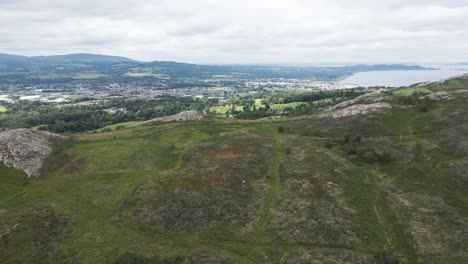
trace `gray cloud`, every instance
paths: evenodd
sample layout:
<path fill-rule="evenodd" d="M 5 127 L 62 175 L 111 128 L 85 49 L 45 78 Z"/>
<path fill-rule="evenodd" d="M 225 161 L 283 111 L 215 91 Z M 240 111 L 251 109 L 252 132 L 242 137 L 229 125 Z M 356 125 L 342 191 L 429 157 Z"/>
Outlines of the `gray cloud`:
<path fill-rule="evenodd" d="M 468 2 L 464 0 L 311 0 L 160 0 L 156 1 L 90 0 L 0 0 L 0 52 L 31 55 L 43 55 L 82 52 L 90 52 L 126 56 L 143 60 L 172 60 L 201 63 L 237 63 L 276 62 L 299 63 L 341 62 L 446 62 L 468 60 Z"/>

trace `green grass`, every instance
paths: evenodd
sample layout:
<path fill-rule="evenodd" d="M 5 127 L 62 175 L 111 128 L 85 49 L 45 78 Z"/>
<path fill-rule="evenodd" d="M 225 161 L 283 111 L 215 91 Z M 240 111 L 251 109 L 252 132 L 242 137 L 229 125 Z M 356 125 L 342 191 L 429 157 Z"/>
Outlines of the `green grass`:
<path fill-rule="evenodd" d="M 392 94 L 397 95 L 410 95 L 416 93 L 428 93 L 426 94 L 432 93 L 431 90 L 428 89 L 424 87 L 411 87 L 409 88 L 405 88 L 399 89 L 392 91 Z"/>
<path fill-rule="evenodd" d="M 28 185 L 29 181 L 27 178 L 26 174 L 18 170 L 11 167 L 8 167 L 0 163 L 0 180 L 2 184 L 0 186 L 0 200 L 7 199 L 19 192 Z"/>
<path fill-rule="evenodd" d="M 106 126 L 102 128 L 95 130 L 97 132 L 104 132 L 119 129 L 123 129 L 132 127 L 137 126 L 143 123 L 143 121 L 130 121 L 128 122 L 124 122 Z"/>
<path fill-rule="evenodd" d="M 320 103 L 324 102 L 322 103 L 327 103 L 332 102 L 332 99 L 330 98 L 326 98 L 324 99 L 313 101 L 314 104 Z"/>
<path fill-rule="evenodd" d="M 439 133 L 448 127 L 447 122 L 435 120 L 445 111 L 463 116 L 465 107 L 463 100 L 441 105 L 432 105 L 426 113 L 413 109 L 394 109 L 391 114 L 373 117 L 355 117 L 339 123 L 334 119 L 311 117 L 263 121 L 247 121 L 213 118 L 201 124 L 177 123 L 138 126 L 136 122 L 112 125 L 107 133 L 76 134 L 70 146 L 50 158 L 46 176 L 30 180 L 20 171 L 0 165 L 0 212 L 12 217 L 19 215 L 34 217 L 36 208 L 50 208 L 70 223 L 51 245 L 51 262 L 112 263 L 119 254 L 130 252 L 148 256 L 188 256 L 199 251 L 228 256 L 238 263 L 252 263 L 279 262 L 284 253 L 310 253 L 330 251 L 337 255 L 349 252 L 372 259 L 378 253 L 388 249 L 400 258 L 401 263 L 418 263 L 423 256 L 415 249 L 417 245 L 407 230 L 416 220 L 409 218 L 406 208 L 392 209 L 391 194 L 397 190 L 415 196 L 426 194 L 438 197 L 451 206 L 435 212 L 445 220 L 454 215 L 459 222 L 468 216 L 466 187 L 461 168 L 453 173 L 453 164 L 467 159 L 461 154 L 455 154 L 453 148 L 438 143 Z M 189 231 L 182 229 L 166 229 L 153 222 L 139 222 L 125 213 L 131 208 L 148 213 L 148 207 L 135 207 L 141 201 L 133 197 L 143 197 L 149 201 L 159 201 L 190 209 L 190 202 L 205 204 L 208 199 L 222 199 L 222 191 L 243 187 L 239 185 L 216 185 L 217 195 L 203 196 L 203 192 L 193 188 L 193 200 L 183 200 L 178 187 L 196 183 L 199 178 L 221 170 L 227 177 L 253 177 L 250 191 L 255 194 L 255 202 L 232 199 L 232 203 L 247 201 L 243 205 L 254 213 L 253 222 L 241 227 L 225 224 L 201 223 L 210 227 Z M 353 161 L 341 147 L 342 135 L 361 134 L 364 147 L 379 149 L 386 147 L 371 140 L 386 140 L 402 158 L 386 163 Z M 253 160 L 259 148 L 249 149 L 250 144 L 240 146 L 244 138 L 253 138 L 266 144 L 261 161 Z M 338 239 L 353 237 L 349 232 L 356 234 L 358 241 L 345 244 Z M 287 237 L 296 238 L 307 232 L 314 235 L 301 242 Z M 171 189 L 166 196 L 161 196 L 161 188 Z M 324 241 L 318 240 L 315 235 L 326 234 Z M 459 122 L 451 125 L 463 133 Z M 286 128 L 285 133 L 278 133 L 279 125 Z M 3 260 L 0 252 L 0 262 L 13 263 L 11 259 Z M 251 159 L 238 161 L 238 156 L 247 156 Z M 314 133 L 304 136 L 304 132 L 312 128 Z M 343 223 L 339 217 L 344 215 L 349 217 Z M 291 213 L 287 210 L 297 206 L 298 210 Z M 233 215 L 229 223 L 239 220 Z M 127 129 L 115 129 L 122 124 Z M 454 224 L 447 220 L 447 227 Z M 337 207 L 325 207 L 331 203 Z M 29 239 L 37 239 L 37 233 Z"/>
<path fill-rule="evenodd" d="M 273 156 L 273 165 L 269 173 L 271 178 L 267 182 L 268 186 L 261 209 L 259 219 L 256 228 L 257 232 L 263 232 L 265 229 L 270 219 L 272 207 L 276 202 L 279 197 L 280 190 L 279 167 L 281 163 L 282 155 L 282 147 L 277 137 L 273 137 L 273 150 L 272 148 Z"/>
<path fill-rule="evenodd" d="M 273 109 L 281 110 L 286 108 L 290 108 L 294 109 L 299 106 L 308 104 L 308 102 L 293 102 L 289 103 L 277 104 L 272 104 L 271 107 Z M 332 102 L 332 100 L 331 98 L 327 98 L 325 99 L 318 100 L 311 102 L 314 104 L 323 103 L 327 103 Z"/>
<path fill-rule="evenodd" d="M 220 114 L 225 114 L 230 110 L 232 109 L 232 106 L 227 104 L 228 105 L 224 105 L 216 106 L 210 108 L 210 112 L 212 112 Z M 238 111 L 243 111 L 243 107 L 241 106 L 235 106 L 235 110 Z"/>
<path fill-rule="evenodd" d="M 357 229 L 356 232 L 361 238 L 377 249 L 383 247 L 385 240 L 383 227 L 379 220 L 376 209 L 377 203 L 375 189 L 372 185 L 372 176 L 369 172 L 369 168 L 365 168 L 355 167 L 350 174 L 350 179 L 345 188 L 345 195 L 350 200 L 350 204 L 356 209 L 356 214 L 353 220 Z"/>
<path fill-rule="evenodd" d="M 255 105 L 257 109 L 259 108 L 263 108 L 264 106 L 262 103 L 263 99 L 255 99 Z"/>
<path fill-rule="evenodd" d="M 110 262 L 109 256 L 114 254 L 115 250 L 129 250 L 129 240 L 151 243 L 158 241 L 127 227 L 120 222 L 113 221 L 112 217 L 120 206 L 123 200 L 135 187 L 143 181 L 158 174 L 160 170 L 175 166 L 178 159 L 178 154 L 169 152 L 171 142 L 176 144 L 183 131 L 177 130 L 172 133 L 165 134 L 162 138 L 150 131 L 145 139 L 141 138 L 132 138 L 132 133 L 126 134 L 119 134 L 120 140 L 113 140 L 113 136 L 109 135 L 98 141 L 90 141 L 95 135 L 78 135 L 78 142 L 83 142 L 72 147 L 70 151 L 84 166 L 71 166 L 67 164 L 55 171 L 50 172 L 48 176 L 34 181 L 24 188 L 22 182 L 16 182 L 14 186 L 9 186 L 7 190 L 16 190 L 22 187 L 28 194 L 18 194 L 12 199 L 0 200 L 0 206 L 10 208 L 28 208 L 32 206 L 50 206 L 74 221 L 74 225 L 59 244 L 59 251 L 64 259 L 76 252 L 76 248 L 81 248 L 82 261 L 86 263 L 97 262 L 103 263 Z M 61 170 L 67 166 L 75 169 L 71 170 Z M 55 157 L 57 163 L 61 157 Z M 10 197 L 12 191 L 8 191 Z"/>
<path fill-rule="evenodd" d="M 434 92 L 440 91 L 455 90 L 464 89 L 468 89 L 468 74 L 467 76 L 466 74 L 461 77 L 457 78 L 451 78 L 447 80 L 444 81 L 431 83 L 424 86 L 426 88 Z"/>
<path fill-rule="evenodd" d="M 308 102 L 292 102 L 290 103 L 272 104 L 269 106 L 273 109 L 278 110 L 282 110 L 286 108 L 290 108 L 294 109 L 299 106 L 308 104 Z M 228 105 L 224 105 L 214 106 L 210 108 L 210 112 L 221 114 L 226 114 L 232 107 L 231 105 L 227 104 Z M 264 108 L 266 106 L 262 104 L 263 99 L 255 99 L 255 104 L 256 109 Z M 330 102 L 333 100 L 329 98 L 325 98 L 327 99 L 323 99 L 312 102 L 315 104 L 322 102 Z M 241 112 L 243 111 L 243 106 L 235 106 L 235 110 Z"/>
<path fill-rule="evenodd" d="M 7 108 L 1 105 L 0 106 L 0 113 L 2 113 L 7 111 Z"/>
<path fill-rule="evenodd" d="M 398 221 L 388 208 L 388 203 L 392 201 L 387 200 L 384 192 L 380 191 L 381 182 L 376 177 L 376 172 L 372 166 L 358 166 L 352 170 L 350 179 L 345 189 L 345 194 L 350 200 L 351 204 L 356 210 L 356 214 L 353 220 L 358 233 L 363 240 L 367 240 L 370 246 L 377 251 L 384 249 L 394 252 L 399 255 L 400 260 L 404 263 L 418 263 L 415 250 L 409 243 L 407 238 L 404 234 Z"/>
<path fill-rule="evenodd" d="M 74 223 L 57 242 L 57 257 L 60 262 L 69 262 L 71 257 L 80 251 L 80 260 L 85 263 L 97 262 L 102 263 L 110 263 L 120 253 L 131 251 L 152 255 L 187 255 L 195 248 L 205 248 L 210 251 L 221 252 L 233 256 L 242 262 L 250 263 L 249 258 L 257 259 L 260 248 L 268 246 L 256 238 L 265 236 L 262 232 L 254 237 L 244 237 L 238 242 L 218 241 L 220 234 L 218 228 L 198 239 L 186 234 L 173 233 L 144 228 L 141 224 L 126 221 L 115 217 L 123 202 L 139 184 L 159 175 L 163 171 L 177 167 L 184 150 L 199 142 L 214 142 L 218 139 L 229 137 L 230 133 L 251 133 L 259 129 L 265 134 L 265 128 L 247 124 L 224 127 L 217 125 L 185 126 L 180 127 L 165 125 L 153 127 L 138 127 L 101 134 L 84 134 L 76 135 L 76 142 L 69 150 L 73 159 L 63 161 L 61 155 L 53 157 L 50 162 L 61 165 L 49 172 L 47 176 L 32 181 L 28 184 L 17 170 L 0 167 L 1 176 L 8 180 L 3 182 L 1 193 L 0 208 L 14 208 L 24 210 L 34 207 L 51 207 Z M 252 245 L 243 243 L 242 239 L 257 241 L 259 245 L 252 255 Z M 266 129 L 268 137 L 276 129 Z"/>
<path fill-rule="evenodd" d="M 280 110 L 288 107 L 293 109 L 297 107 L 298 106 L 302 105 L 306 105 L 308 103 L 304 102 L 291 102 L 293 103 L 276 104 L 272 104 L 271 107 L 272 109 L 276 109 Z"/>

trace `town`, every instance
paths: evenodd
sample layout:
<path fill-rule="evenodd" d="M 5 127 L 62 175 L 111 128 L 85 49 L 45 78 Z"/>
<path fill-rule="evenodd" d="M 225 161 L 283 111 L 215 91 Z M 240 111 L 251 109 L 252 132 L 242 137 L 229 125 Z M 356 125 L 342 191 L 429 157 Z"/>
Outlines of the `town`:
<path fill-rule="evenodd" d="M 203 98 L 224 100 L 236 95 L 243 95 L 261 93 L 296 92 L 307 92 L 325 90 L 333 90 L 355 88 L 355 85 L 342 83 L 338 81 L 320 81 L 297 79 L 280 79 L 234 80 L 212 79 L 199 81 L 181 80 L 137 80 L 126 82 L 110 82 L 95 80 L 78 80 L 70 82 L 60 83 L 50 83 L 29 85 L 25 84 L 0 84 L 0 102 L 9 103 L 13 103 L 21 100 L 38 101 L 61 104 L 71 104 L 78 99 L 83 99 L 77 104 L 89 104 L 96 101 L 115 99 L 155 99 L 166 96 L 177 97 Z"/>

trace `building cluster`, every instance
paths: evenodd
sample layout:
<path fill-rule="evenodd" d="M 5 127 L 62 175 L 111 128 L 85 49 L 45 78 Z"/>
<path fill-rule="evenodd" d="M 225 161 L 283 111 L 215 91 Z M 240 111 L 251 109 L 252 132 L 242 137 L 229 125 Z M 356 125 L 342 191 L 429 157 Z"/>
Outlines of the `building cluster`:
<path fill-rule="evenodd" d="M 195 81 L 185 80 L 172 83 L 168 80 L 144 80 L 118 83 L 92 80 L 79 80 L 67 83 L 51 83 L 31 85 L 14 85 L 0 84 L 0 102 L 9 103 L 21 100 L 37 101 L 61 104 L 87 105 L 97 101 L 113 99 L 152 99 L 169 96 L 176 97 L 211 98 L 224 99 L 236 95 L 241 95 L 268 92 L 291 92 L 295 91 L 300 92 L 354 88 L 354 86 L 332 81 L 325 82 L 321 81 L 294 79 L 259 79 L 257 80 L 231 80 L 227 81 L 213 80 L 199 80 Z M 79 98 L 88 98 L 93 100 L 86 100 L 80 101 Z"/>

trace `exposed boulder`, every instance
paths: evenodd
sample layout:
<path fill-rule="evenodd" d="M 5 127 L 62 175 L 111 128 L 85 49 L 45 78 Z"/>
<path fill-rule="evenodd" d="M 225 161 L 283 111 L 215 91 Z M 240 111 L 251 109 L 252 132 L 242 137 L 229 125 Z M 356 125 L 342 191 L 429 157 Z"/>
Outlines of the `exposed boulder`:
<path fill-rule="evenodd" d="M 421 96 L 418 98 L 421 100 L 428 99 L 432 101 L 444 101 L 453 100 L 462 97 L 466 96 L 468 94 L 468 90 L 455 90 L 453 91 L 445 91 L 435 92 L 427 95 Z"/>
<path fill-rule="evenodd" d="M 343 108 L 353 105 L 358 104 L 373 104 L 377 103 L 391 100 L 391 97 L 379 91 L 368 93 L 367 93 L 363 95 L 359 96 L 354 99 L 343 102 L 332 107 L 332 110 Z"/>
<path fill-rule="evenodd" d="M 431 93 L 431 94 L 419 97 L 419 99 L 426 99 L 426 98 L 434 101 L 445 100 L 449 100 L 453 99 L 451 95 L 448 92 L 442 91 L 440 92 Z"/>
<path fill-rule="evenodd" d="M 325 116 L 332 116 L 333 118 L 337 118 L 356 115 L 361 114 L 366 114 L 376 112 L 382 112 L 386 110 L 393 108 L 390 104 L 381 102 L 382 103 L 364 104 L 360 104 L 352 105 L 348 107 L 342 109 L 338 109 L 327 113 Z"/>
<path fill-rule="evenodd" d="M 196 111 L 185 111 L 174 115 L 156 118 L 147 121 L 144 123 L 158 123 L 177 122 L 192 121 L 196 121 L 200 120 L 204 118 L 203 114 Z"/>
<path fill-rule="evenodd" d="M 35 131 L 28 129 L 20 128 L 22 129 L 13 129 L 0 132 L 0 161 L 7 165 L 23 171 L 30 177 L 36 177 L 40 176 L 43 165 L 51 153 L 53 148 L 54 142 L 67 139 L 67 137 L 44 131 Z"/>

